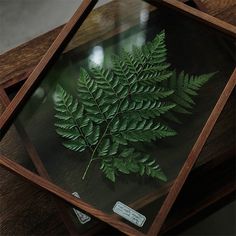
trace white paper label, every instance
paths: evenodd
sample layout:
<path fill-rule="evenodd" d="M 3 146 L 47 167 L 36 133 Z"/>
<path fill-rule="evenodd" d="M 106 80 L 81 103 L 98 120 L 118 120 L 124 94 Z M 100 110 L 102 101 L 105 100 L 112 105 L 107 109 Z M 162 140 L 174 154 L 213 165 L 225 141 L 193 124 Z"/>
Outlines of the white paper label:
<path fill-rule="evenodd" d="M 117 214 L 134 224 L 140 227 L 142 227 L 144 224 L 146 220 L 146 217 L 138 212 L 131 208 L 119 201 L 118 200 L 113 208 L 113 212 L 117 213 Z"/>
<path fill-rule="evenodd" d="M 84 224 L 90 221 L 91 220 L 91 216 L 90 218 L 89 216 L 74 208 L 73 209 L 73 210 L 81 224 Z M 77 192 L 73 192 L 72 195 L 78 198 L 80 198 L 79 194 Z"/>

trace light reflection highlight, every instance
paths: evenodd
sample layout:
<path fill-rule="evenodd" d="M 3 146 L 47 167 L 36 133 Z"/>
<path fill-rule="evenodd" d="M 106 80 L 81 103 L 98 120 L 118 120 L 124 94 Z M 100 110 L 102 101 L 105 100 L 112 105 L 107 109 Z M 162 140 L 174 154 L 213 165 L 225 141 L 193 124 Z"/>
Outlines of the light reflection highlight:
<path fill-rule="evenodd" d="M 142 9 L 140 12 L 140 22 L 141 26 L 146 26 L 147 23 L 149 18 L 149 11 L 146 9 Z"/>
<path fill-rule="evenodd" d="M 89 57 L 89 65 L 90 67 L 94 65 L 95 64 L 99 66 L 102 66 L 104 61 L 104 52 L 103 47 L 99 46 L 95 46 L 92 51 L 92 52 Z"/>

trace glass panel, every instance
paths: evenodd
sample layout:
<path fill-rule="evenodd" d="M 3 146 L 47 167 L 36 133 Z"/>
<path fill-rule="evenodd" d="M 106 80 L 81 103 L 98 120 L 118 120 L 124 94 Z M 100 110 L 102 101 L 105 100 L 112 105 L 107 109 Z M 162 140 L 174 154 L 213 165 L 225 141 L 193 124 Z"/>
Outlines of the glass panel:
<path fill-rule="evenodd" d="M 27 152 L 27 144 L 26 146 L 19 135 L 17 130 L 21 129 L 20 128 L 18 123 L 17 129 L 15 126 L 12 126 L 1 141 L 0 146 L 0 154 L 5 156 L 12 160 L 17 162 L 19 163 L 26 168 L 36 173 L 36 170 Z M 4 111 L 5 107 L 0 98 L 0 114 Z"/>
<path fill-rule="evenodd" d="M 235 143 L 236 125 L 235 120 L 236 110 L 235 103 L 236 95 L 236 91 L 234 90 L 228 100 L 219 118 L 204 147 L 200 154 L 197 162 L 196 167 L 203 165 L 207 162 L 213 161 L 216 159 L 218 159 L 220 163 L 225 160 L 234 156 L 235 150 Z"/>
<path fill-rule="evenodd" d="M 234 66 L 233 56 L 228 53 L 234 49 L 233 40 L 214 30 L 180 13 L 164 7 L 155 7 L 140 1 L 130 0 L 127 8 L 127 0 L 112 2 L 93 11 L 79 30 L 64 52 L 50 70 L 22 110 L 17 118 L 24 128 L 54 183 L 71 193 L 77 191 L 83 200 L 107 213 L 112 214 L 114 205 L 119 201 L 143 213 L 147 219 L 141 231 L 146 232 L 155 217 L 179 171 L 193 146 L 233 70 Z M 92 70 L 96 65 L 114 72 L 114 76 L 109 75 L 103 80 Z M 182 70 L 191 75 L 198 75 L 217 72 L 201 89 L 197 90 L 207 77 L 183 77 Z M 164 62 L 165 56 L 165 46 L 160 43 L 164 36 L 164 29 L 167 53 L 167 61 L 172 65 L 168 68 Z M 67 92 L 74 96 L 73 103 L 57 85 L 59 84 Z M 78 113 L 77 101 L 85 106 L 84 113 Z M 114 55 L 121 55 L 120 62 L 111 62 Z M 55 123 L 62 125 L 62 118 L 66 119 L 63 125 L 56 133 Z M 154 47 L 157 47 L 158 55 L 150 56 Z M 86 70 L 92 79 L 82 74 L 82 67 Z M 67 140 L 76 140 L 67 144 L 67 148 L 61 144 Z M 72 117 L 67 117 L 71 110 L 78 115 Z M 120 102 L 116 98 L 113 90 L 117 91 Z M 178 76 L 176 81 L 173 76 L 174 70 Z M 59 103 L 63 97 L 65 105 Z M 169 105 L 172 111 L 165 111 Z M 173 120 L 173 114 L 180 122 Z M 8 156 L 13 156 L 10 148 Z M 76 121 L 76 127 L 70 124 Z M 154 42 L 155 35 L 160 35 Z M 89 165 L 92 156 L 94 160 Z M 152 82 L 157 79 L 156 85 Z M 148 46 L 143 46 L 152 41 Z M 130 54 L 124 53 L 123 49 Z"/>
<path fill-rule="evenodd" d="M 236 109 L 235 105 L 236 93 L 235 89 L 230 96 L 224 108 L 217 121 L 215 126 L 202 150 L 200 154 L 195 168 L 185 183 L 183 188 L 169 214 L 162 228 L 162 234 L 166 234 L 171 235 L 171 232 L 175 232 L 175 227 L 178 226 L 179 219 L 188 220 L 194 218 L 194 214 L 199 215 L 199 208 L 203 213 L 216 199 L 220 191 L 228 198 L 235 184 L 235 143 L 236 131 L 235 114 Z M 185 224 L 183 221 L 180 225 Z"/>

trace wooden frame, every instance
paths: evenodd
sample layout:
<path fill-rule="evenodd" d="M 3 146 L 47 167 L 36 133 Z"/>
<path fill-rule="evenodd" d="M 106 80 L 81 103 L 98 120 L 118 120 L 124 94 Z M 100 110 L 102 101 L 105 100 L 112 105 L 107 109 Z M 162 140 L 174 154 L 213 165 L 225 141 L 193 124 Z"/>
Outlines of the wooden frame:
<path fill-rule="evenodd" d="M 31 182 L 32 182 L 44 188 L 47 185 L 44 180 L 43 183 L 37 177 L 37 175 L 33 174 L 29 171 L 17 164 L 11 161 L 4 157 L 0 157 L 0 162 L 4 167 L 8 169 L 12 170 L 15 168 L 10 168 L 10 166 L 14 167 L 15 166 L 16 173 L 19 174 Z M 214 110 L 215 111 L 219 109 L 222 109 L 224 105 L 222 98 L 221 100 L 222 97 L 226 97 L 230 95 L 230 90 L 227 88 L 231 87 L 231 83 L 235 83 L 235 79 L 236 71 L 234 71 L 234 73 L 231 78 L 227 86 L 221 96 Z M 45 179 L 49 179 L 48 175 L 43 165 L 40 160 L 41 159 L 37 157 L 37 153 L 33 153 L 34 154 L 30 155 L 31 159 L 35 164 L 36 167 L 40 167 L 38 169 L 39 174 Z M 29 149 L 31 149 L 30 152 L 35 152 L 34 147 L 28 143 L 30 142 L 25 135 L 24 130 L 23 132 L 22 128 L 18 125 L 15 126 L 21 131 L 18 131 L 20 135 L 24 140 L 25 142 L 25 138 Z M 6 104 L 10 103 L 9 102 L 9 98 L 7 96 L 6 92 L 1 87 L 0 94 L 0 99 Z M 68 219 L 68 217 L 66 221 L 63 220 L 68 229 L 71 233 L 72 235 L 76 235 L 72 222 Z M 68 200 L 68 199 L 65 195 L 64 197 L 63 191 L 58 194 L 56 190 L 52 191 L 50 190 L 52 186 L 57 187 L 56 189 L 58 189 L 58 187 L 54 185 L 49 185 L 46 189 L 52 193 L 53 193 L 58 196 L 63 196 L 64 200 Z M 171 189 L 172 193 L 176 194 L 177 197 L 177 191 L 175 187 L 180 188 L 180 186 L 175 184 Z M 65 209 L 62 209 L 62 214 L 64 215 L 63 219 L 67 216 Z M 205 133 L 205 139 L 207 139 L 207 134 L 204 132 L 207 132 L 207 129 L 205 127 L 205 131 L 201 131 Z M 185 173 L 180 173 L 179 176 L 181 176 L 185 175 Z M 76 204 L 72 204 L 75 205 L 78 206 L 82 209 L 81 205 Z M 126 231 L 126 233 L 131 235 L 133 234 L 128 231 Z M 156 230 L 156 226 L 158 226 L 158 224 L 154 225 L 154 227 L 155 231 Z M 207 123 L 211 125 L 210 119 L 209 119 Z M 183 172 L 187 169 L 183 167 L 183 169 L 182 167 Z M 196 148 L 194 149 L 199 152 L 201 151 Z M 213 117 L 214 121 L 216 121 L 216 117 Z M 173 200 L 174 202 L 174 198 L 170 198 L 172 202 Z M 217 115 L 221 115 L 219 111 Z M 58 207 L 62 207 L 61 203 Z M 200 143 L 199 143 L 199 145 L 204 145 Z M 165 202 L 169 202 L 167 200 L 167 198 Z M 69 201 L 71 204 L 73 202 Z M 117 218 L 115 217 L 115 219 L 119 219 Z M 108 222 L 110 221 L 106 221 L 104 222 Z M 115 225 L 112 226 L 115 227 Z M 119 229 L 118 226 L 117 229 Z M 108 218 L 110 217 L 109 215 Z"/>
<path fill-rule="evenodd" d="M 92 8 L 94 4 L 94 1 L 84 1 L 82 5 L 71 20 L 66 26 L 50 48 L 45 56 L 34 70 L 27 80 L 26 82 L 0 118 L 0 125 L 1 135 L 3 135 L 15 116 L 18 109 L 22 106 L 42 74 L 47 67 L 49 62 L 53 60 L 55 55 L 59 52 L 72 33 L 75 26 L 82 23 L 84 18 Z M 234 71 L 219 99 L 213 110 L 198 139 L 192 149 L 183 167 L 169 193 L 158 215 L 148 233 L 148 235 L 156 235 L 159 231 L 166 217 L 178 194 L 198 157 L 199 154 L 218 118 L 222 110 L 236 83 L 236 71 Z M 34 174 L 17 164 L 9 160 L 2 155 L 0 159 L 0 164 L 12 171 L 19 174 L 34 183 L 46 189 L 52 193 L 64 199 L 70 203 L 90 213 L 96 217 L 118 229 L 125 233 L 132 235 L 143 235 L 143 234 L 124 223 L 120 222 L 116 217 L 112 217 L 96 209 L 83 201 L 77 199 L 55 185 L 44 179 Z M 167 0 L 163 3 L 191 14 L 205 22 L 206 20 L 205 16 L 196 11 L 192 13 L 192 9 L 178 3 L 175 1 Z M 225 31 L 233 36 L 236 31 L 231 27 L 227 27 L 222 22 L 214 21 L 214 16 L 211 20 L 211 24 L 220 29 L 226 29 Z"/>
<path fill-rule="evenodd" d="M 34 146 L 31 142 L 27 134 L 24 129 L 19 122 L 15 126 L 20 137 L 29 155 L 31 160 L 39 175 L 46 179 L 50 181 L 50 177 L 39 156 L 38 155 L 37 151 Z M 60 216 L 69 233 L 72 235 L 77 235 L 77 231 L 75 227 L 73 222 L 72 222 L 68 213 L 68 211 L 64 204 L 56 198 L 55 199 L 55 203 L 58 210 Z M 4 107 L 6 107 L 10 104 L 10 99 L 7 94 L 5 90 L 5 89 L 0 86 L 0 100 L 3 104 Z"/>
<path fill-rule="evenodd" d="M 192 8 L 188 6 L 187 5 L 175 0 L 163 0 L 162 3 L 170 7 L 178 10 L 202 22 L 210 25 L 210 26 L 220 30 L 234 37 L 236 37 L 236 28 L 235 26 L 221 20 L 206 13 L 200 11 L 196 9 Z M 158 1 L 153 0 L 149 0 L 147 1 L 154 4 L 158 2 Z M 199 2 L 195 0 L 193 1 L 195 2 L 196 1 L 196 4 L 199 5 Z"/>
<path fill-rule="evenodd" d="M 202 212 L 205 208 L 209 208 L 209 203 L 214 206 L 216 202 L 222 201 L 221 198 L 225 199 L 226 196 L 231 195 L 235 190 L 235 186 L 230 182 L 225 182 L 222 187 L 219 186 L 220 189 L 215 192 L 211 193 L 213 197 L 208 196 L 204 197 L 204 204 L 202 199 L 199 199 L 201 205 L 197 204 L 198 208 L 194 205 L 188 206 L 192 209 L 191 214 L 187 213 L 189 210 L 183 216 L 175 218 L 168 219 L 163 226 L 161 233 L 177 228 L 185 222 L 190 217 L 197 215 L 199 211 Z M 19 124 L 15 124 L 16 129 L 18 129 L 18 133 L 21 138 L 23 143 L 28 151 L 30 157 L 40 176 L 48 179 L 48 174 L 33 145 L 24 130 Z M 206 178 L 209 179 L 209 177 L 204 176 L 206 172 L 209 173 L 209 171 L 213 177 L 215 172 L 215 165 L 219 170 L 224 163 L 225 157 L 222 156 L 216 160 L 206 160 L 207 162 L 201 163 L 201 165 L 193 170 L 193 174 L 189 181 L 197 181 L 199 178 L 199 172 L 202 179 Z M 59 201 L 55 197 L 55 202 L 61 216 L 62 220 L 67 228 L 71 235 L 78 235 L 77 229 L 75 229 L 74 224 L 70 219 L 70 217 L 68 214 L 68 209 Z M 10 89 L 12 90 L 15 85 L 21 84 L 24 77 L 18 79 L 18 82 L 14 80 L 10 84 L 6 85 L 6 84 L 0 86 L 0 100 L 5 107 L 9 104 L 10 100 L 6 92 Z M 106 229 L 107 227 L 106 225 L 98 222 L 93 226 L 91 226 L 91 230 L 88 232 L 96 232 L 103 228 Z M 186 183 L 183 189 L 185 194 L 190 199 L 189 205 L 192 199 L 190 196 L 192 193 L 191 185 L 189 182 L 187 185 L 187 190 L 186 187 Z M 217 180 L 218 178 L 220 183 L 224 177 L 224 176 L 228 174 L 227 169 L 222 173 L 217 172 Z M 231 164 L 233 160 L 232 152 L 227 152 L 225 155 L 231 159 L 226 158 L 226 162 L 227 164 L 230 160 Z M 137 202 L 133 207 L 137 209 L 140 204 Z M 151 198 L 155 198 L 154 193 L 148 197 Z M 177 205 L 181 204 L 180 198 L 175 204 L 177 203 Z M 144 199 L 140 199 L 140 203 L 146 200 Z M 208 190 L 210 187 L 206 184 Z M 89 233 L 85 233 L 85 235 L 90 235 Z M 178 216 L 178 213 L 174 214 L 174 215 Z M 199 220 L 195 216 L 194 219 Z M 210 191 L 215 191 L 214 188 Z M 215 176 L 213 181 L 215 182 Z M 222 122 L 223 120 L 221 116 Z M 228 166 L 232 166 L 232 164 Z"/>

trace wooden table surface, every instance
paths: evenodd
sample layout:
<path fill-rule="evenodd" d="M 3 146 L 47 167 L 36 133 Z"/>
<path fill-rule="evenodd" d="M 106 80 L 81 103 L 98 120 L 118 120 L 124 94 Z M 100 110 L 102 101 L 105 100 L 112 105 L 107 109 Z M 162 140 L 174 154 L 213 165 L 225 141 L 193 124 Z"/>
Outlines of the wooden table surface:
<path fill-rule="evenodd" d="M 234 0 L 195 0 L 196 3 L 201 10 L 207 13 L 225 21 L 234 25 L 236 25 L 236 1 Z"/>
<path fill-rule="evenodd" d="M 16 176 L 1 168 L 0 173 L 0 235 L 69 235 L 59 216 L 52 197 L 46 192 Z M 59 32 L 62 27 L 59 27 L 47 33 L 0 56 L 0 84 L 8 83 L 9 79 L 16 78 L 22 75 L 26 77 L 33 68 L 39 61 Z M 200 9 L 227 22 L 236 25 L 236 0 L 195 0 L 195 2 Z"/>

